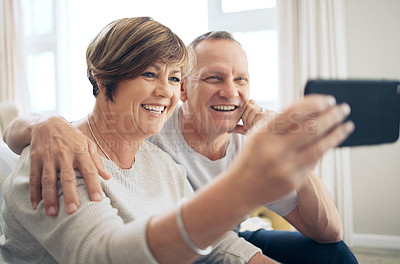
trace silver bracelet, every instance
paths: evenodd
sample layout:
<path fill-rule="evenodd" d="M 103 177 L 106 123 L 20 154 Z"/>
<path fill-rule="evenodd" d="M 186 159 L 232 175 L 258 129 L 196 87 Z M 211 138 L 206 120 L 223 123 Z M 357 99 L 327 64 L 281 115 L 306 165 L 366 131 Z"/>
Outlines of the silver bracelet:
<path fill-rule="evenodd" d="M 211 253 L 212 251 L 212 246 L 208 246 L 207 248 L 203 250 L 197 247 L 191 239 L 188 234 L 186 230 L 183 222 L 182 213 L 182 207 L 186 199 L 183 198 L 179 203 L 177 212 L 176 216 L 178 228 L 182 237 L 188 246 L 195 252 L 200 255 L 205 256 Z"/>

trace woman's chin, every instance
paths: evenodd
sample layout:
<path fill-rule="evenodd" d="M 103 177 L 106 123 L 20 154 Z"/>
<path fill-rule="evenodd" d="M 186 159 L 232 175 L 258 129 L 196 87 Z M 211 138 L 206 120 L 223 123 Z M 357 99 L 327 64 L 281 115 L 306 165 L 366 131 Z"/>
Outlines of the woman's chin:
<path fill-rule="evenodd" d="M 148 125 L 145 130 L 144 129 L 146 135 L 148 136 L 146 137 L 149 137 L 156 134 L 160 133 L 163 127 L 164 123 L 160 124 Z"/>

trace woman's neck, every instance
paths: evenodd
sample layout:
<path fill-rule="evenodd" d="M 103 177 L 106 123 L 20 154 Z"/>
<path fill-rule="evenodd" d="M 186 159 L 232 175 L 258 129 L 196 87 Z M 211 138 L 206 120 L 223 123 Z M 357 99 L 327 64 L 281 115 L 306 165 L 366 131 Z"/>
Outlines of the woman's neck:
<path fill-rule="evenodd" d="M 120 169 L 127 169 L 131 168 L 134 162 L 135 155 L 144 139 L 143 137 L 138 136 L 133 133 L 129 133 L 129 136 L 122 133 L 120 128 L 117 127 L 118 122 L 115 120 L 116 116 L 106 114 L 101 111 L 94 110 L 93 113 L 86 116 L 88 117 L 77 122 L 77 127 L 96 144 L 100 155 L 114 162 Z"/>

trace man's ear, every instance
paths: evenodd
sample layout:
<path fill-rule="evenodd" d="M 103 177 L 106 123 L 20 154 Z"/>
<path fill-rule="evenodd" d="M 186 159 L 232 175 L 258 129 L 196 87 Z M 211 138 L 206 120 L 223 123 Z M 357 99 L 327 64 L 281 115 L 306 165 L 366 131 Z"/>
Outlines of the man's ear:
<path fill-rule="evenodd" d="M 186 81 L 184 80 L 181 81 L 180 96 L 180 100 L 183 102 L 185 102 L 187 99 Z"/>

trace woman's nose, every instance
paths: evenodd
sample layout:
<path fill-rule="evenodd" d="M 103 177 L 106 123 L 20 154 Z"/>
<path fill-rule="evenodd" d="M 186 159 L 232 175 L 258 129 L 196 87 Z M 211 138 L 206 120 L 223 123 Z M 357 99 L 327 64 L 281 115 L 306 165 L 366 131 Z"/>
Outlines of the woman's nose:
<path fill-rule="evenodd" d="M 173 95 L 173 88 L 171 84 L 170 84 L 168 80 L 166 81 L 159 82 L 155 90 L 155 95 L 158 96 L 167 98 L 171 98 Z"/>

